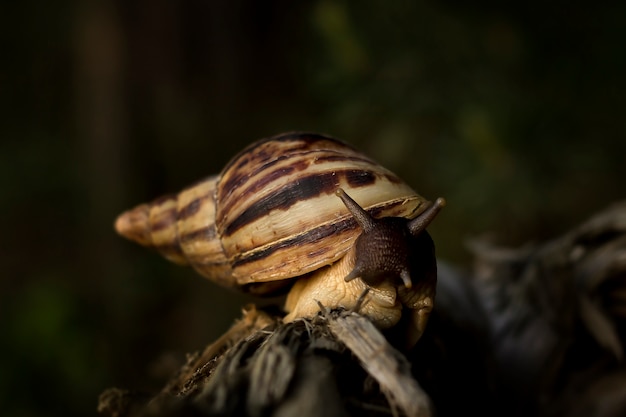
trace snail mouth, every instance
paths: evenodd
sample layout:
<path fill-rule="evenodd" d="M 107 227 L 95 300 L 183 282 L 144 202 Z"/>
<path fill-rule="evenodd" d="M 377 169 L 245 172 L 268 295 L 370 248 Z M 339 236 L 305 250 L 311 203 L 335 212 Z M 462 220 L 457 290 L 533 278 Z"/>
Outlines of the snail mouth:
<path fill-rule="evenodd" d="M 397 286 L 390 281 L 384 281 L 375 286 L 370 285 L 361 280 L 347 282 L 346 285 L 349 289 L 348 296 L 347 298 L 351 300 L 356 300 L 361 299 L 358 304 L 367 311 L 370 307 L 367 305 L 372 304 L 378 307 L 389 308 L 393 308 L 397 306 L 398 296 Z"/>
<path fill-rule="evenodd" d="M 378 327 L 382 329 L 389 328 L 395 325 L 400 318 L 402 310 L 398 288 L 389 282 L 387 282 L 377 288 L 371 287 L 366 290 L 368 292 L 362 292 L 350 303 L 352 311 L 367 317 Z M 358 294 L 352 294 L 353 297 Z"/>

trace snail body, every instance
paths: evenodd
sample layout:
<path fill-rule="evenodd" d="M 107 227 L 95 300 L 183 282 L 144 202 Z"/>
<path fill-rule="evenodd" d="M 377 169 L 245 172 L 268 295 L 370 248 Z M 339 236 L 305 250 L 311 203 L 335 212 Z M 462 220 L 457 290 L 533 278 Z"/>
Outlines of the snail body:
<path fill-rule="evenodd" d="M 115 226 L 118 233 L 145 246 L 154 248 L 170 261 L 191 266 L 202 275 L 221 285 L 261 295 L 274 293 L 293 286 L 286 302 L 287 320 L 317 314 L 319 306 L 353 308 L 364 290 L 369 288 L 368 301 L 362 304 L 366 314 L 382 327 L 390 327 L 398 321 L 404 307 L 415 310 L 432 308 L 436 272 L 432 241 L 424 229 L 444 204 L 442 198 L 432 205 L 390 171 L 348 145 L 333 138 L 311 133 L 288 133 L 253 143 L 233 158 L 219 174 L 207 178 L 179 192 L 136 207 L 118 216 Z M 415 233 L 393 226 L 410 239 L 401 250 L 364 249 L 367 245 L 360 244 L 370 221 L 378 222 L 382 219 L 399 219 L 390 222 L 415 225 Z M 408 265 L 409 260 L 420 256 L 407 257 L 408 251 L 428 252 L 424 265 Z M 390 262 L 408 264 L 402 267 L 388 267 L 390 257 L 375 255 L 379 253 L 401 254 L 402 259 Z M 372 233 L 384 246 L 390 231 Z M 361 258 L 371 258 L 368 262 L 376 267 L 358 266 Z"/>

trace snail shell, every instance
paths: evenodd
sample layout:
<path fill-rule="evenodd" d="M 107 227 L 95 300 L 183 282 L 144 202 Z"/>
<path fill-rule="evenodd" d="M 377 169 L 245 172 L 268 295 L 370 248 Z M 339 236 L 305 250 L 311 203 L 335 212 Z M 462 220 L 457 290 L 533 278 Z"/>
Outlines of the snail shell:
<path fill-rule="evenodd" d="M 340 266 L 335 275 L 343 281 L 355 261 L 345 255 L 354 251 L 355 242 L 361 233 L 361 227 L 336 192 L 340 188 L 375 218 L 395 217 L 413 219 L 426 210 L 430 204 L 393 173 L 348 145 L 333 138 L 311 133 L 287 133 L 253 143 L 235 156 L 218 175 L 209 177 L 173 195 L 164 196 L 150 203 L 137 206 L 118 217 L 115 227 L 120 234 L 145 246 L 154 248 L 170 261 L 191 266 L 202 275 L 222 285 L 260 294 L 271 294 L 286 286 L 290 286 L 297 277 L 316 277 L 330 265 Z M 396 304 L 397 292 L 395 282 L 390 291 L 391 304 Z M 287 308 L 293 312 L 297 303 L 292 301 Z M 318 293 L 308 290 L 303 292 L 313 297 Z M 299 316 L 311 314 L 303 311 Z"/>

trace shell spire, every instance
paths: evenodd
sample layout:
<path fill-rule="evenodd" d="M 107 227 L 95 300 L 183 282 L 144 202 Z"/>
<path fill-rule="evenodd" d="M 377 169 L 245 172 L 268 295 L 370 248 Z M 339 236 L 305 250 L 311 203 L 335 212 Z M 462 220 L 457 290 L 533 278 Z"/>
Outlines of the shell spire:
<path fill-rule="evenodd" d="M 164 257 L 173 262 L 183 265 L 188 264 L 179 243 L 177 228 L 178 213 L 176 196 L 165 196 L 151 203 L 139 205 L 123 213 L 116 219 L 114 227 L 120 235 L 143 246 L 157 250 Z"/>
<path fill-rule="evenodd" d="M 150 230 L 149 221 L 149 204 L 142 204 L 119 215 L 114 223 L 114 227 L 117 233 L 127 239 L 146 247 L 152 246 L 152 242 L 149 231 Z"/>
<path fill-rule="evenodd" d="M 215 225 L 215 191 L 219 176 L 211 176 L 184 189 L 177 194 L 170 194 L 157 199 L 150 203 L 139 205 L 121 214 L 115 221 L 115 230 L 122 236 L 143 246 L 154 249 L 167 259 L 181 265 L 189 265 L 202 275 L 229 288 L 236 285 L 232 278 L 231 260 L 225 256 Z"/>

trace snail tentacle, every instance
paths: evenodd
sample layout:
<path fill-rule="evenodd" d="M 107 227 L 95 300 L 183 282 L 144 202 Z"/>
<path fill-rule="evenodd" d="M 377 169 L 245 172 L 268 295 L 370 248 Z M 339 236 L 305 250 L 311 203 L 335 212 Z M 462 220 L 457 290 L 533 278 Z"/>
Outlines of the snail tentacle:
<path fill-rule="evenodd" d="M 336 195 L 341 199 L 352 215 L 364 232 L 368 232 L 372 230 L 376 226 L 374 220 L 366 210 L 365 210 L 349 196 L 347 194 L 341 187 L 336 190 Z"/>
<path fill-rule="evenodd" d="M 429 225 L 439 212 L 446 205 L 446 201 L 443 197 L 438 197 L 435 202 L 431 204 L 428 208 L 417 217 L 409 222 L 408 227 L 412 235 L 416 236 L 424 230 Z"/>

